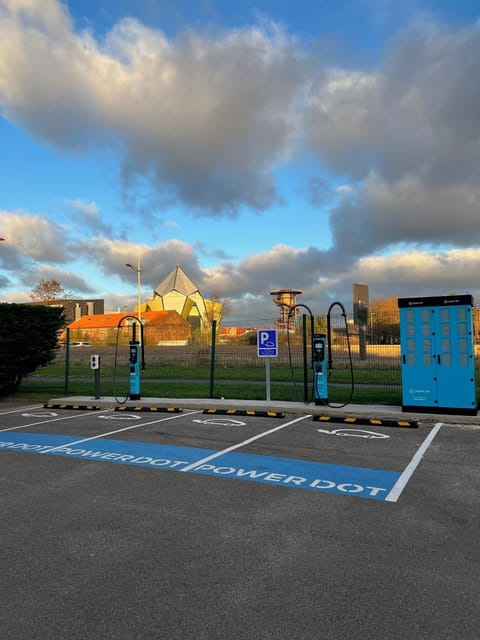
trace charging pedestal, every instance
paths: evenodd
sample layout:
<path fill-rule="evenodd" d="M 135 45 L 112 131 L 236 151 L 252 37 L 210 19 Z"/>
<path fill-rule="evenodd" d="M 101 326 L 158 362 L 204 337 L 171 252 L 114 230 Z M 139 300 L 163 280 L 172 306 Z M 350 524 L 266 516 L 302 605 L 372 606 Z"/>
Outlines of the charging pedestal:
<path fill-rule="evenodd" d="M 94 372 L 95 392 L 95 399 L 100 399 L 100 366 L 101 360 L 100 355 L 92 354 L 90 357 L 90 364 L 91 368 Z"/>
<path fill-rule="evenodd" d="M 469 295 L 454 296 L 409 298 L 399 298 L 402 381 L 402 410 L 439 413 L 455 413 L 469 415 L 477 415 L 472 307 L 474 299 Z"/>
<path fill-rule="evenodd" d="M 328 403 L 328 386 L 326 360 L 326 334 L 314 334 L 312 340 L 312 363 L 313 375 L 314 397 L 314 401 L 316 405 L 323 405 Z"/>
<path fill-rule="evenodd" d="M 129 342 L 130 349 L 129 360 L 129 398 L 132 400 L 138 400 L 141 398 L 140 391 L 140 360 L 139 356 L 140 344 L 136 339 Z"/>

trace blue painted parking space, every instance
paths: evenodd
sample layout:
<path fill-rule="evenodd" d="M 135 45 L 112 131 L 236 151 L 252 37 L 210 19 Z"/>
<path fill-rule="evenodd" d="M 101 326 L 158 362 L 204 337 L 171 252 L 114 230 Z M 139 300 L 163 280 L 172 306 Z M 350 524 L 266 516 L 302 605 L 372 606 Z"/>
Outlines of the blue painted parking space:
<path fill-rule="evenodd" d="M 366 469 L 285 458 L 230 452 L 217 457 L 219 452 L 192 448 L 100 438 L 84 443 L 72 437 L 17 432 L 9 435 L 7 439 L 0 439 L 0 451 L 6 451 L 53 455 L 86 460 L 130 465 L 172 471 L 183 471 L 216 477 L 226 477 L 240 480 L 270 484 L 282 487 L 354 495 L 365 498 L 386 499 L 401 474 L 395 472 L 373 469 Z"/>
<path fill-rule="evenodd" d="M 51 455 L 96 462 L 121 464 L 163 471 L 181 472 L 226 479 L 259 483 L 277 487 L 387 501 L 397 501 L 406 483 L 405 472 L 413 457 L 420 449 L 428 432 L 386 433 L 380 429 L 357 429 L 320 425 L 307 416 L 277 420 L 272 428 L 271 421 L 256 417 L 204 416 L 197 410 L 165 416 L 121 413 L 105 410 L 94 414 L 80 411 L 58 411 L 33 408 L 1 417 L 0 452 Z M 13 426 L 4 426 L 8 420 Z"/>

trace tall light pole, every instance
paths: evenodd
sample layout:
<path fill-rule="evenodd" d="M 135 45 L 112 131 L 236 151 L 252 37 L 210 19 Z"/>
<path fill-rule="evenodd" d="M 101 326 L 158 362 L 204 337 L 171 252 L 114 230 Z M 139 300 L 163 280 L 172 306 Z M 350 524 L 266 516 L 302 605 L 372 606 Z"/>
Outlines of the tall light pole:
<path fill-rule="evenodd" d="M 141 277 L 140 258 L 138 258 L 137 263 L 137 267 L 136 267 L 129 263 L 125 265 L 137 273 L 137 283 L 138 303 L 138 317 L 141 322 Z"/>

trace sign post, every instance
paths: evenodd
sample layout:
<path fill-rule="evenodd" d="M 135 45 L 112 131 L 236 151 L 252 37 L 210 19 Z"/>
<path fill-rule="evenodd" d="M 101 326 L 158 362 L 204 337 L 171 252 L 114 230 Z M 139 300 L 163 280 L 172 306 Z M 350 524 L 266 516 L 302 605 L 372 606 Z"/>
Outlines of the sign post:
<path fill-rule="evenodd" d="M 266 380 L 266 400 L 271 401 L 271 397 L 270 365 L 270 357 L 277 357 L 278 353 L 277 329 L 271 330 L 257 330 L 257 345 L 258 357 L 265 358 Z"/>

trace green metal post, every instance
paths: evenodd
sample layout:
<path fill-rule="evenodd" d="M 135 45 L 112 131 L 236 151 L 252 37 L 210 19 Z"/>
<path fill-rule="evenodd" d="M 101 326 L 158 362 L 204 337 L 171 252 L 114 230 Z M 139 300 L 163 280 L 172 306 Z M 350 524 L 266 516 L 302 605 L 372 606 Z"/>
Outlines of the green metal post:
<path fill-rule="evenodd" d="M 304 383 L 304 402 L 308 403 L 309 399 L 308 378 L 308 372 L 309 368 L 307 365 L 308 352 L 307 351 L 307 315 L 304 313 L 302 316 L 302 325 L 303 347 L 303 365 L 304 373 L 303 371 Z"/>
<path fill-rule="evenodd" d="M 216 348 L 216 331 L 217 321 L 213 319 L 212 323 L 211 344 L 211 351 L 210 374 L 210 398 L 213 398 L 215 377 L 215 360 L 216 352 L 215 354 Z"/>
<path fill-rule="evenodd" d="M 65 356 L 65 380 L 64 382 L 65 389 L 64 391 L 66 397 L 69 393 L 69 377 L 70 355 L 69 351 L 70 345 L 70 329 L 67 328 L 66 333 Z"/>

